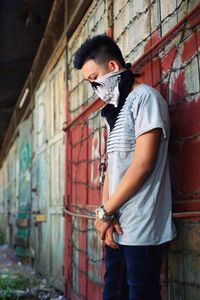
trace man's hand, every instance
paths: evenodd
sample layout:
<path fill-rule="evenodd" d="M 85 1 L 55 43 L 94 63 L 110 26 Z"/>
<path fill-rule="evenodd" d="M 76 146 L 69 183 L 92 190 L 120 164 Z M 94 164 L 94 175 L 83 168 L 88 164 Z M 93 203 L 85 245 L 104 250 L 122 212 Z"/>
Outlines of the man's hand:
<path fill-rule="evenodd" d="M 94 224 L 95 228 L 96 229 L 98 234 L 100 238 L 100 239 L 104 240 L 106 231 L 110 225 L 112 223 L 110 222 L 105 222 L 103 221 L 98 218 L 97 213 L 96 215 L 96 219 Z"/>
<path fill-rule="evenodd" d="M 100 239 L 104 240 L 105 238 L 106 233 L 109 227 L 112 225 L 113 228 L 112 232 L 112 234 L 114 230 L 118 233 L 116 234 L 122 235 L 123 233 L 122 229 L 116 219 L 115 219 L 110 222 L 105 222 L 99 219 L 96 213 L 96 219 L 94 225 L 97 231 L 100 238 Z M 111 231 L 112 230 L 109 230 L 109 234 Z"/>
<path fill-rule="evenodd" d="M 115 232 L 113 224 L 110 224 L 110 226 L 107 230 L 105 234 L 105 236 L 104 243 L 110 247 L 114 249 L 118 249 L 119 248 L 118 244 L 114 241 L 113 236 L 114 230 Z"/>
<path fill-rule="evenodd" d="M 112 221 L 105 234 L 105 238 L 104 240 L 105 244 L 109 246 L 114 249 L 118 249 L 119 247 L 119 245 L 114 241 L 113 237 L 113 233 L 116 232 L 120 235 L 124 234 L 123 233 L 123 232 L 119 224 L 116 219 Z"/>

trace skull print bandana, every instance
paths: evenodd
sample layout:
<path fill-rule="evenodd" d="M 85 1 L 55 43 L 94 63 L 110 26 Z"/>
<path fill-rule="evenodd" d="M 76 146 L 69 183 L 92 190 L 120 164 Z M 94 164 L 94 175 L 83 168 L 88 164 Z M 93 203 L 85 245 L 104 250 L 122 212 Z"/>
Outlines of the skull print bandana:
<path fill-rule="evenodd" d="M 118 106 L 120 94 L 119 89 L 119 85 L 121 78 L 121 74 L 126 71 L 128 70 L 124 68 L 116 72 L 111 72 L 104 75 L 99 78 L 91 83 L 92 87 L 98 96 L 99 97 L 104 101 L 109 104 L 115 105 L 113 106 L 116 107 Z"/>

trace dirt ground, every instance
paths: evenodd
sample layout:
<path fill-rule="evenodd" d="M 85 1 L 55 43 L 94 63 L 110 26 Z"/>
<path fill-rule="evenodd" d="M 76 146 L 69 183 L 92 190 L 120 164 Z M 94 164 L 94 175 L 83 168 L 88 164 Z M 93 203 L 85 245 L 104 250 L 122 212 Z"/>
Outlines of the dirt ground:
<path fill-rule="evenodd" d="M 61 292 L 56 290 L 52 287 L 48 285 L 46 279 L 36 275 L 31 265 L 27 263 L 22 263 L 19 258 L 18 259 L 14 250 L 8 247 L 9 246 L 5 244 L 0 246 L 0 299 L 13 299 L 11 300 L 20 299 L 30 299 L 53 300 L 66 300 Z"/>

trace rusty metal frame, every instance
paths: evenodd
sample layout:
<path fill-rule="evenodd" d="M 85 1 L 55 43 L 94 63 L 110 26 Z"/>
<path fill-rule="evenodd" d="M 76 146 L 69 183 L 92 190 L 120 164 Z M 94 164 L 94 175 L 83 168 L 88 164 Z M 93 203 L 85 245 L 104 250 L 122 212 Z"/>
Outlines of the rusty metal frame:
<path fill-rule="evenodd" d="M 173 213 L 173 218 L 178 219 L 193 219 L 200 218 L 200 211 L 196 211 L 192 212 L 185 212 Z M 65 208 L 66 209 L 63 209 L 64 214 L 66 214 L 70 216 L 74 216 L 76 217 L 88 219 L 95 220 L 95 216 L 88 215 L 84 214 L 80 214 L 75 212 L 73 212 Z"/>
<path fill-rule="evenodd" d="M 90 219 L 94 220 L 95 218 L 95 216 L 88 215 L 84 214 L 80 214 L 75 212 L 73 212 L 65 208 L 64 207 L 63 212 L 68 215 L 77 217 L 81 218 Z"/>
<path fill-rule="evenodd" d="M 193 212 L 183 212 L 173 213 L 173 217 L 176 219 L 191 219 L 196 218 L 194 219 L 199 218 L 200 218 L 200 211 L 195 211 Z"/>

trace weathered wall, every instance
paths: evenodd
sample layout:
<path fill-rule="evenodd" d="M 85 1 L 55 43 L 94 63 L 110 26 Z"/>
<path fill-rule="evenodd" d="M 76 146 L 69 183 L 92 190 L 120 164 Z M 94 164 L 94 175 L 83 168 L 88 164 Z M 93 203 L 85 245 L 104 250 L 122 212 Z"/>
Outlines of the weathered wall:
<path fill-rule="evenodd" d="M 15 142 L 9 152 L 8 156 L 7 161 L 5 161 L 1 170 L 0 171 L 0 228 L 4 235 L 5 241 L 10 243 L 13 247 L 15 243 L 16 225 L 17 213 L 18 195 L 18 191 L 19 187 L 18 182 L 19 178 L 18 177 L 18 138 Z"/>
<path fill-rule="evenodd" d="M 171 119 L 170 164 L 171 168 L 173 203 L 175 217 L 180 217 L 180 212 L 195 211 L 199 210 L 199 165 L 198 155 L 199 143 L 199 46 L 199 8 L 191 14 L 193 8 L 197 5 L 199 1 L 161 1 L 151 0 L 133 1 L 127 0 L 121 1 L 115 0 L 113 4 L 113 35 L 124 54 L 126 61 L 132 63 L 135 71 L 141 72 L 141 80 L 157 88 L 163 95 L 168 103 Z M 101 299 L 101 290 L 103 266 L 103 254 L 102 250 L 92 226 L 92 221 L 88 221 L 84 214 L 89 218 L 95 206 L 101 202 L 101 171 L 98 166 L 104 167 L 105 159 L 105 127 L 102 122 L 99 112 L 95 112 L 101 106 L 92 93 L 91 87 L 84 83 L 82 75 L 72 68 L 73 55 L 82 42 L 89 36 L 99 33 L 112 32 L 108 27 L 111 16 L 108 9 L 112 1 L 94 1 L 68 43 L 68 88 L 67 119 L 70 123 L 67 128 L 67 159 L 66 214 L 67 226 L 65 263 L 66 289 L 67 294 L 73 299 L 93 299 L 95 289 L 95 299 Z M 176 220 L 179 237 L 166 248 L 165 260 L 161 278 L 163 299 L 192 299 L 199 299 L 199 246 L 199 219 Z M 96 253 L 95 257 L 90 253 Z"/>
<path fill-rule="evenodd" d="M 65 145 L 64 134 L 62 130 L 65 119 L 65 104 L 66 100 L 65 73 L 65 53 L 62 49 L 62 55 L 54 62 L 54 57 L 49 62 L 49 66 L 40 81 L 40 84 L 35 91 L 35 96 L 32 100 L 34 104 L 33 109 L 25 121 L 19 124 L 19 136 L 14 142 L 0 172 L 0 205 L 1 209 L 0 224 L 1 230 L 5 233 L 7 242 L 14 247 L 15 244 L 17 255 L 24 257 L 31 257 L 35 264 L 36 270 L 44 275 L 52 285 L 63 290 L 64 239 L 64 227 L 63 208 L 65 173 Z"/>
<path fill-rule="evenodd" d="M 64 135 L 62 131 L 63 124 L 65 120 L 65 55 L 62 55 L 58 62 L 50 72 L 44 75 L 45 79 L 42 80 L 40 85 L 36 91 L 35 98 L 35 107 L 33 113 L 33 140 L 32 179 L 32 213 L 36 220 L 36 226 L 32 226 L 31 233 L 31 246 L 35 253 L 37 271 L 47 276 L 51 283 L 59 288 L 63 289 L 63 271 L 64 231 L 64 221 L 62 209 L 63 208 L 64 186 L 64 164 L 65 154 Z M 43 222 L 37 222 L 37 219 L 40 214 L 46 220 Z"/>

